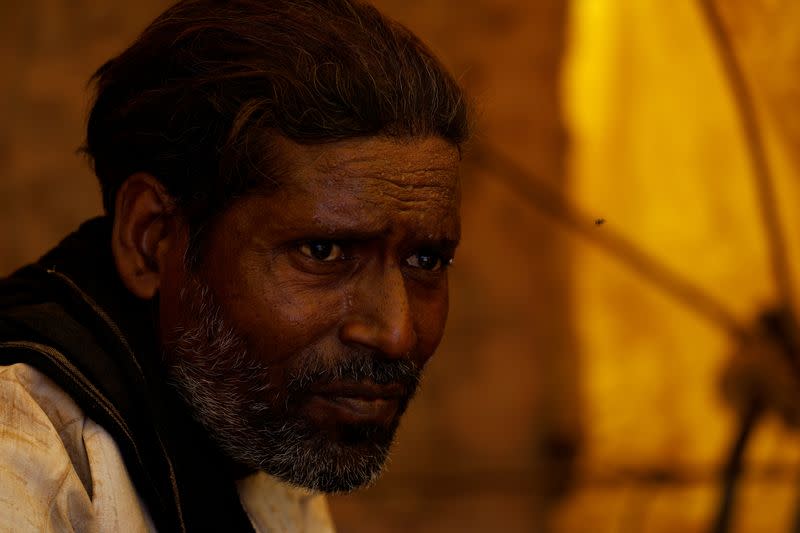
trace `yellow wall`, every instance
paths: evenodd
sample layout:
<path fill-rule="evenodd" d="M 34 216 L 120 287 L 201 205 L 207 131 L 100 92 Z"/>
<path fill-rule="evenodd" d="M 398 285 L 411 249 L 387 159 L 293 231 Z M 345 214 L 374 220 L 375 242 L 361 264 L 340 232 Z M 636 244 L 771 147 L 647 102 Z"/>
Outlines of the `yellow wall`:
<path fill-rule="evenodd" d="M 574 0 L 571 9 L 568 51 L 563 72 L 565 115 L 572 142 L 569 158 L 569 192 L 573 204 L 607 220 L 594 231 L 620 235 L 722 304 L 744 328 L 751 328 L 757 314 L 775 303 L 779 295 L 772 275 L 750 156 L 742 131 L 741 110 L 737 107 L 706 17 L 698 2 L 618 2 L 611 0 Z M 719 385 L 741 342 L 721 324 L 710 321 L 611 254 L 577 241 L 574 250 L 573 307 L 582 363 L 582 387 L 587 434 L 581 457 L 581 481 L 555 516 L 556 531 L 581 531 L 587 523 L 597 524 L 591 531 L 707 531 L 719 504 L 719 474 L 739 424 Z M 756 75 L 752 59 L 760 59 L 763 72 L 789 68 L 787 53 L 797 51 L 797 25 L 792 26 L 789 2 L 754 2 L 747 8 L 725 1 L 721 11 L 727 35 L 732 40 L 752 90 L 780 198 L 780 219 L 796 262 L 797 172 L 784 153 L 788 130 L 776 131 L 775 116 L 796 125 L 796 110 L 786 106 L 775 115 L 765 108 L 764 95 L 796 88 L 785 84 L 791 77 L 773 73 L 767 78 Z M 797 498 L 798 439 L 771 413 L 761 421 L 747 451 L 747 468 L 735 522 L 735 531 L 790 531 Z M 786 46 L 782 51 L 763 33 L 768 23 L 783 30 Z M 754 358 L 766 358 L 762 344 L 752 350 Z M 761 33 L 761 43 L 747 38 L 747 31 Z"/>

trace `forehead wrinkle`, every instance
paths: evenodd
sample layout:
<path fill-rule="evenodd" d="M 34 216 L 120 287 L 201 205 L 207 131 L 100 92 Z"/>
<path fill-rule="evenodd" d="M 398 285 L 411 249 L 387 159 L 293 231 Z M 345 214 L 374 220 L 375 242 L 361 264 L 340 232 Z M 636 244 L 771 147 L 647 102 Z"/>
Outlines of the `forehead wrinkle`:
<path fill-rule="evenodd" d="M 345 206 L 363 203 L 380 205 L 380 198 L 388 198 L 397 202 L 419 204 L 430 203 L 432 208 L 439 207 L 446 209 L 458 202 L 459 192 L 457 177 L 443 176 L 440 180 L 420 182 L 416 180 L 402 181 L 395 175 L 387 175 L 381 171 L 367 175 L 356 175 L 346 172 L 341 172 L 336 175 L 312 175 L 294 182 L 290 189 L 301 190 L 314 194 L 322 182 L 344 194 L 323 203 L 329 208 L 341 209 Z"/>
<path fill-rule="evenodd" d="M 419 190 L 415 191 L 408 191 L 401 187 L 398 187 L 399 190 L 386 190 L 381 188 L 379 198 L 365 198 L 360 201 L 375 206 L 380 206 L 382 200 L 384 201 L 388 200 L 392 202 L 392 208 L 401 211 L 411 211 L 416 210 L 430 214 L 440 210 L 444 213 L 456 204 L 456 196 L 445 193 L 441 193 L 426 195 L 421 195 Z"/>
<path fill-rule="evenodd" d="M 386 216 L 379 213 L 387 209 L 409 213 L 418 211 L 428 219 L 440 218 L 443 223 L 452 216 L 451 211 L 457 208 L 460 191 L 457 151 L 446 146 L 434 139 L 411 143 L 397 143 L 380 139 L 343 141 L 334 145 L 312 146 L 292 145 L 288 147 L 290 158 L 295 160 L 292 179 L 287 181 L 283 194 L 288 198 L 297 193 L 316 204 L 315 218 L 324 225 L 328 225 L 324 220 L 330 218 L 330 223 L 337 225 L 347 221 L 373 227 Z"/>
<path fill-rule="evenodd" d="M 320 173 L 338 177 L 349 177 L 355 174 L 361 174 L 360 170 L 367 166 L 367 172 L 363 174 L 372 174 L 377 168 L 378 173 L 419 174 L 417 173 L 448 174 L 457 169 L 459 160 L 455 149 L 443 153 L 439 150 L 428 147 L 422 147 L 414 153 L 415 159 L 407 160 L 404 166 L 394 166 L 388 162 L 393 158 L 385 156 L 390 155 L 398 149 L 403 149 L 408 146 L 404 143 L 393 143 L 377 146 L 372 149 L 366 145 L 363 150 L 344 152 L 319 154 L 312 164 Z"/>
<path fill-rule="evenodd" d="M 293 179 L 287 180 L 289 184 L 308 190 L 323 180 L 339 181 L 338 185 L 344 190 L 352 189 L 361 178 L 374 178 L 396 187 L 458 189 L 458 170 L 460 158 L 457 148 L 437 137 L 399 139 L 376 137 L 374 138 L 345 140 L 330 144 L 314 145 L 302 145 L 287 140 L 284 147 L 287 157 L 292 163 Z"/>
<path fill-rule="evenodd" d="M 381 197 L 351 197 L 346 201 L 324 201 L 318 204 L 312 215 L 306 219 L 319 230 L 327 233 L 350 232 L 367 234 L 375 236 L 392 234 L 402 227 L 409 229 L 413 228 L 414 232 L 428 234 L 432 233 L 445 237 L 458 237 L 459 230 L 458 214 L 449 208 L 454 204 L 450 201 L 418 200 L 397 199 L 386 193 Z M 387 196 L 391 197 L 390 212 L 404 215 L 402 220 L 387 214 Z M 309 229 L 302 221 L 297 229 Z M 288 227 L 294 227 L 291 221 Z"/>
<path fill-rule="evenodd" d="M 397 178 L 399 173 L 394 173 L 387 175 L 376 173 L 376 174 L 362 177 L 362 179 L 375 180 L 391 185 L 396 188 L 412 191 L 416 189 L 429 190 L 429 189 L 436 190 L 450 191 L 455 189 L 455 183 L 447 183 L 447 181 L 453 181 L 450 177 L 445 175 L 442 180 L 421 182 L 417 181 L 412 182 L 402 181 Z M 401 176 L 411 176 L 428 172 L 426 171 L 418 171 L 399 174 Z"/>
<path fill-rule="evenodd" d="M 411 224 L 419 231 L 426 233 L 435 232 L 440 234 L 443 229 L 445 234 L 453 233 L 446 228 L 454 227 L 458 234 L 458 213 L 449 210 L 453 204 L 452 199 L 443 201 L 428 199 L 416 199 L 398 198 L 388 193 L 384 193 L 384 196 L 388 196 L 394 200 L 391 207 L 393 212 L 413 216 L 413 218 L 404 217 L 405 223 L 416 222 Z M 393 219 L 387 220 L 382 216 L 369 210 L 362 210 L 360 215 L 369 227 L 388 227 L 387 222 L 397 222 Z M 367 198 L 363 200 L 364 205 L 383 207 L 381 200 Z"/>
<path fill-rule="evenodd" d="M 327 164 L 318 166 L 319 176 L 328 176 L 333 179 L 347 183 L 356 180 L 376 180 L 404 189 L 408 187 L 428 189 L 452 189 L 454 185 L 454 167 L 444 166 L 433 166 L 421 168 L 402 169 L 388 168 L 366 168 L 362 169 L 345 163 L 331 165 Z M 406 178 L 412 178 L 411 182 Z"/>

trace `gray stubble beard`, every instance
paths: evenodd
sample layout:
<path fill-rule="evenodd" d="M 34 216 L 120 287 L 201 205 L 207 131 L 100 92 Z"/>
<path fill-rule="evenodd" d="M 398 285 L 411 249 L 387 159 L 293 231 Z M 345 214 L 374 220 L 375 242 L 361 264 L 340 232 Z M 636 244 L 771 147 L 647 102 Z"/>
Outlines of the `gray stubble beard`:
<path fill-rule="evenodd" d="M 363 450 L 354 450 L 345 442 L 337 442 L 316 431 L 309 421 L 292 415 L 287 404 L 281 406 L 278 391 L 271 391 L 268 368 L 261 360 L 249 353 L 246 341 L 226 321 L 209 288 L 198 280 L 192 280 L 181 292 L 182 309 L 197 320 L 194 325 L 177 329 L 170 343 L 169 371 L 172 383 L 192 410 L 194 418 L 203 425 L 224 453 L 239 464 L 255 470 L 262 470 L 288 483 L 315 491 L 332 493 L 345 492 L 368 485 L 379 477 L 387 459 L 396 425 L 388 429 L 370 428 L 358 437 L 371 440 Z M 419 377 L 417 369 L 402 369 Z M 295 381 L 302 382 L 308 376 L 302 375 Z M 269 403 L 270 394 L 275 401 Z"/>

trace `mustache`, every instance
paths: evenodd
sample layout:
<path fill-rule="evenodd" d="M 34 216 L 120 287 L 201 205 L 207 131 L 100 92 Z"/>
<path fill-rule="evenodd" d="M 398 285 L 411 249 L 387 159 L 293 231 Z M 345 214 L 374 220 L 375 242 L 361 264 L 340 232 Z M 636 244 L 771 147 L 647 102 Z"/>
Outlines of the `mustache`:
<path fill-rule="evenodd" d="M 412 360 L 405 358 L 389 358 L 377 352 L 366 349 L 351 351 L 344 355 L 332 356 L 318 353 L 303 361 L 302 367 L 288 373 L 287 388 L 290 394 L 303 394 L 311 385 L 323 385 L 340 381 L 351 382 L 372 382 L 379 385 L 401 385 L 406 396 L 411 397 L 419 386 L 421 379 L 421 369 Z"/>

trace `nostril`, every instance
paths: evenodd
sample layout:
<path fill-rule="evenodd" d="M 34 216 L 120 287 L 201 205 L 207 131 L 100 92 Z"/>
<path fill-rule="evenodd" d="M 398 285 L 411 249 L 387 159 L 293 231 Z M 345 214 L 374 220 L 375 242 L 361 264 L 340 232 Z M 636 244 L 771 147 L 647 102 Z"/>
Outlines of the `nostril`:
<path fill-rule="evenodd" d="M 340 328 L 339 336 L 342 343 L 360 345 L 379 352 L 388 357 L 400 358 L 407 357 L 413 352 L 417 344 L 418 338 L 415 329 L 408 313 L 403 312 L 361 316 L 354 316 L 345 321 Z"/>
<path fill-rule="evenodd" d="M 384 343 L 384 347 L 382 351 L 388 355 L 398 357 L 407 357 L 413 350 L 417 342 L 417 335 L 413 327 L 404 326 L 393 329 L 389 334 Z"/>

